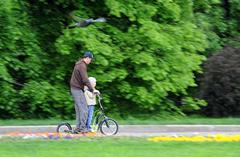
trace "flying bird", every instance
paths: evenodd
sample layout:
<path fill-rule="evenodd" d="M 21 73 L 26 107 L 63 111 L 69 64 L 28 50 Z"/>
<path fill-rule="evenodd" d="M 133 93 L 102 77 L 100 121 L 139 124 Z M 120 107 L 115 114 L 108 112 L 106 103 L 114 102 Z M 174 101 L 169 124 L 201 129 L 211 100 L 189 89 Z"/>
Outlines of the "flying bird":
<path fill-rule="evenodd" d="M 106 19 L 102 17 L 100 18 L 95 19 L 91 18 L 84 20 L 78 21 L 77 22 L 75 18 L 75 24 L 71 26 L 69 26 L 69 28 L 73 28 L 80 27 L 81 28 L 86 27 L 92 24 L 102 22 L 106 22 Z"/>

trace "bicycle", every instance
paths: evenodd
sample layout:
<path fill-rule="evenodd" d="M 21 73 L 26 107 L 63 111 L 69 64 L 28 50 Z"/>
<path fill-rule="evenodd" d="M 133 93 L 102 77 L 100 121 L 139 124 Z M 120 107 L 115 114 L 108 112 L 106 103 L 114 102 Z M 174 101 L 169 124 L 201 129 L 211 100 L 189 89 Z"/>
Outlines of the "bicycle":
<path fill-rule="evenodd" d="M 97 95 L 98 99 L 99 109 L 97 109 L 94 113 L 92 126 L 92 130 L 93 128 L 94 132 L 96 132 L 100 130 L 101 133 L 109 136 L 117 134 L 119 129 L 119 126 L 116 120 L 113 119 L 106 116 L 101 101 L 103 98 L 99 95 Z M 71 125 L 67 122 L 63 122 L 58 125 L 56 131 L 59 133 L 74 133 L 74 130 Z"/>

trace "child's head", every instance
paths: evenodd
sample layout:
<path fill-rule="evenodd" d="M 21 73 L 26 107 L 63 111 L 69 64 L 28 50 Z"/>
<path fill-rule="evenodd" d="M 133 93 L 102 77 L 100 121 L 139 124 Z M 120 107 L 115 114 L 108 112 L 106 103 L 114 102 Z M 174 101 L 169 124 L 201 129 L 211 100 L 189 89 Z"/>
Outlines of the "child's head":
<path fill-rule="evenodd" d="M 96 86 L 96 78 L 92 77 L 89 77 L 89 80 L 92 87 L 95 88 Z"/>

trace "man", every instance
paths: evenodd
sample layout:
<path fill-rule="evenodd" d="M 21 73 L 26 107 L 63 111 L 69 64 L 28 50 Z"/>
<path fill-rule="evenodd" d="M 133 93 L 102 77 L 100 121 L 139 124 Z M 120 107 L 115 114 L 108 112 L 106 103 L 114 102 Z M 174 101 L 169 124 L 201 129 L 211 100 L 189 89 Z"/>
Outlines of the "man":
<path fill-rule="evenodd" d="M 77 62 L 76 63 L 74 69 L 72 73 L 71 82 L 70 80 L 71 93 L 73 97 L 75 103 L 76 121 L 76 128 L 74 132 L 76 133 L 83 132 L 81 133 L 88 132 L 90 131 L 88 130 L 87 129 L 86 124 L 88 112 L 88 108 L 86 100 L 84 94 L 84 86 L 87 86 L 90 92 L 93 92 L 93 88 L 90 83 L 88 78 L 87 69 L 87 65 L 90 64 L 93 58 L 93 54 L 89 51 L 85 52 L 83 57 Z"/>

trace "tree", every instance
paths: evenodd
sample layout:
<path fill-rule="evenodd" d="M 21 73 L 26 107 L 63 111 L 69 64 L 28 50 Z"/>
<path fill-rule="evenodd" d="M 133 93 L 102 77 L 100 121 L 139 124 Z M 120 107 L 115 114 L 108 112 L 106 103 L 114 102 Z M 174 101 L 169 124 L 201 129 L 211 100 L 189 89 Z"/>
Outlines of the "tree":
<path fill-rule="evenodd" d="M 57 39 L 56 46 L 59 54 L 67 58 L 76 58 L 79 54 L 79 48 L 93 51 L 98 58 L 91 68 L 91 75 L 95 76 L 99 81 L 99 86 L 107 98 L 108 106 L 121 113 L 126 113 L 126 111 L 145 112 L 155 111 L 160 112 L 166 110 L 175 112 L 181 110 L 167 100 L 169 93 L 187 95 L 186 89 L 191 86 L 196 86 L 193 72 L 200 72 L 200 65 L 204 58 L 204 56 L 199 55 L 198 52 L 203 51 L 207 47 L 206 36 L 197 27 L 192 21 L 193 17 L 192 4 L 190 1 L 179 1 L 175 2 L 169 1 L 158 1 L 154 3 L 149 3 L 145 1 L 130 1 L 126 3 L 122 1 L 106 0 L 104 5 L 100 5 L 105 8 L 102 12 L 98 12 L 99 8 L 93 9 L 89 16 L 92 14 L 96 16 L 100 13 L 100 15 L 107 16 L 109 24 L 85 28 L 87 29 L 64 30 L 64 34 Z M 85 10 L 78 10 L 75 14 L 84 15 L 89 15 Z M 88 7 L 94 4 L 88 3 Z"/>
<path fill-rule="evenodd" d="M 240 46 L 239 37 L 240 33 L 239 32 L 240 24 L 239 20 L 240 16 L 240 1 L 236 0 L 228 1 L 230 0 L 196 0 L 193 4 L 193 9 L 195 18 L 194 19 L 197 26 L 201 28 L 204 32 L 204 34 L 207 34 L 208 48 L 203 53 L 206 57 L 210 56 L 215 53 L 220 51 L 225 45 L 229 45 Z"/>
<path fill-rule="evenodd" d="M 208 102 L 208 106 L 204 108 L 203 113 L 209 116 L 215 116 L 219 117 L 224 116 L 240 116 L 240 87 L 239 89 L 240 82 L 238 78 L 240 77 L 240 48 L 225 47 L 223 50 L 209 58 L 204 64 L 204 75 L 201 82 L 201 96 Z"/>
<path fill-rule="evenodd" d="M 95 62 L 90 66 L 90 76 L 95 76 L 98 80 L 98 87 L 103 94 L 106 108 L 115 113 L 119 113 L 124 116 L 128 113 L 144 113 L 154 112 L 158 114 L 165 112 L 181 113 L 186 110 L 198 109 L 202 102 L 190 97 L 187 91 L 188 87 L 196 87 L 195 74 L 201 72 L 201 64 L 207 55 L 205 49 L 213 51 L 222 46 L 222 37 L 229 32 L 229 37 L 235 37 L 237 33 L 239 12 L 238 1 L 231 1 L 229 12 L 232 21 L 227 24 L 222 17 L 224 16 L 220 1 L 215 1 L 165 0 L 150 1 L 142 0 L 137 1 L 113 0 L 94 1 L 78 0 L 9 0 L 1 3 L 0 14 L 1 21 L 0 26 L 0 74 L 2 79 L 22 83 L 25 87 L 17 87 L 4 81 L 0 82 L 1 89 L 0 106 L 0 117 L 5 118 L 44 118 L 51 117 L 72 118 L 74 112 L 71 97 L 69 93 L 69 81 L 75 61 L 87 50 L 93 51 L 96 58 Z M 72 15 L 78 16 L 82 18 L 91 18 L 106 17 L 108 22 L 103 24 L 98 24 L 83 28 L 69 29 Z M 177 96 L 180 103 L 174 101 Z M 230 29 L 231 22 L 235 26 Z M 219 23 L 215 22 L 221 19 Z"/>

